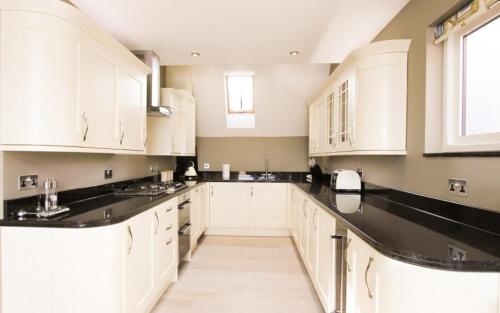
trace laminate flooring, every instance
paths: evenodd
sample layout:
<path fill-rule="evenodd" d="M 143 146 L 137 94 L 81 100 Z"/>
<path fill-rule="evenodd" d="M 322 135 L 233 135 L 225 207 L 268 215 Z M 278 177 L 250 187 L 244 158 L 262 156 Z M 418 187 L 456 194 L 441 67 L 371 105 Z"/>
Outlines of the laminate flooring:
<path fill-rule="evenodd" d="M 170 286 L 157 304 L 152 313 L 284 313 L 323 313 L 322 308 L 318 298 L 305 270 L 291 238 L 243 237 L 208 236 L 201 239 L 200 243 L 190 262 L 186 262 L 181 268 L 178 282 Z"/>

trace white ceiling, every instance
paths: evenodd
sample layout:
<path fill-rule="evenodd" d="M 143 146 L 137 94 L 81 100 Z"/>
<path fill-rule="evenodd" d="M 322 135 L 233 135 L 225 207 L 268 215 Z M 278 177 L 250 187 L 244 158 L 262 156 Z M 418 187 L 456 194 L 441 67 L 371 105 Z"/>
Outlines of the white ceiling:
<path fill-rule="evenodd" d="M 270 64 L 305 62 L 318 63 L 339 63 L 352 50 L 370 41 L 399 11 L 410 0 L 141 0 L 71 0 L 74 4 L 112 34 L 130 49 L 153 49 L 160 55 L 162 64 Z M 293 50 L 299 50 L 301 55 L 293 57 L 288 54 Z M 193 51 L 201 53 L 200 57 L 195 58 L 189 55 Z"/>

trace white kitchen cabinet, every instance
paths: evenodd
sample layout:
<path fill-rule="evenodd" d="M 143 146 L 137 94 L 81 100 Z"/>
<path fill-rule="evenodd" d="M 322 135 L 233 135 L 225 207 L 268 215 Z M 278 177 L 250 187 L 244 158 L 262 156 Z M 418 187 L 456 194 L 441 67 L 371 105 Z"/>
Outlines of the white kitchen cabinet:
<path fill-rule="evenodd" d="M 289 236 L 289 231 L 287 227 L 288 216 L 287 207 L 287 184 L 279 183 L 271 183 L 224 182 L 220 183 L 210 183 L 210 222 L 206 234 L 213 235 L 258 236 Z"/>
<path fill-rule="evenodd" d="M 148 129 L 149 139 L 147 145 L 147 154 L 152 155 L 195 156 L 195 142 L 196 100 L 187 91 L 168 88 L 162 88 L 162 104 L 175 106 L 171 117 L 148 117 Z"/>
<path fill-rule="evenodd" d="M 86 146 L 94 148 L 102 148 L 117 147 L 117 143 L 119 139 L 119 134 L 117 134 L 118 98 L 118 92 L 117 87 L 119 83 L 119 58 L 113 53 L 95 41 L 91 41 L 92 43 L 89 50 L 90 55 L 89 77 L 89 84 L 87 92 L 83 93 L 85 97 L 89 97 L 82 104 L 83 111 L 81 115 Z"/>
<path fill-rule="evenodd" d="M 380 282 L 376 277 L 376 271 L 375 267 L 378 262 L 375 257 L 376 251 L 352 233 L 348 232 L 347 268 L 346 297 L 346 303 L 347 313 L 365 313 L 376 312 L 376 303 L 375 292 L 379 290 L 375 284 Z"/>
<path fill-rule="evenodd" d="M 175 198 L 158 206 L 153 209 L 156 224 L 154 233 L 155 237 L 154 245 L 155 253 L 155 287 L 157 290 L 161 290 L 167 286 L 172 281 L 175 274 L 178 261 L 178 221 L 177 198 Z"/>
<path fill-rule="evenodd" d="M 319 208 L 314 204 L 310 200 L 306 206 L 306 211 L 308 216 L 307 223 L 307 239 L 306 266 L 309 270 L 311 276 L 314 280 L 316 276 L 317 264 L 317 257 L 318 249 L 317 245 L 318 241 L 318 212 Z"/>
<path fill-rule="evenodd" d="M 299 205 L 299 212 L 298 217 L 299 223 L 299 250 L 302 254 L 303 258 L 307 258 L 308 244 L 308 237 L 309 233 L 308 229 L 309 223 L 309 216 L 307 208 L 309 200 L 304 197 Z"/>
<path fill-rule="evenodd" d="M 353 51 L 333 73 L 318 93 L 316 99 L 311 103 L 309 111 L 310 126 L 309 130 L 310 144 L 309 155 L 340 155 L 379 154 L 398 155 L 406 153 L 406 118 L 407 96 L 407 55 L 411 40 L 389 40 L 370 44 Z"/>
<path fill-rule="evenodd" d="M 293 238 L 297 241 L 298 237 L 299 226 L 299 205 L 301 197 L 300 193 L 294 185 L 290 184 L 288 190 L 289 190 L 288 209 L 288 226 L 291 234 Z"/>
<path fill-rule="evenodd" d="M 119 135 L 118 147 L 123 149 L 132 150 L 145 150 L 147 137 L 146 130 L 146 96 L 147 82 L 146 77 L 139 72 L 134 71 L 133 69 L 123 68 L 120 72 L 120 88 L 118 88 L 120 96 L 119 101 L 117 121 L 118 126 L 117 131 Z"/>
<path fill-rule="evenodd" d="M 86 38 L 84 33 L 76 26 L 54 16 L 32 11 L 1 11 L 0 47 L 1 103 L 1 134 L 2 144 L 13 145 L 38 145 L 83 146 L 85 126 L 81 117 L 80 106 L 86 82 L 82 72 L 85 67 L 85 50 Z"/>
<path fill-rule="evenodd" d="M 335 240 L 333 237 L 335 234 L 335 219 L 321 209 L 319 209 L 317 216 L 317 267 L 315 281 L 315 285 L 318 296 L 324 308 L 325 312 L 332 312 L 335 308 L 335 265 L 336 252 L 334 248 L 335 246 Z"/>
<path fill-rule="evenodd" d="M 287 228 L 287 220 L 288 215 L 287 208 L 287 184 L 277 183 L 254 183 L 249 184 L 251 197 L 249 211 L 249 227 L 260 228 Z"/>
<path fill-rule="evenodd" d="M 2 292 L 1 311 L 5 313 L 31 312 L 52 313 L 82 313 L 95 312 L 118 313 L 130 312 L 137 313 L 150 311 L 172 281 L 176 281 L 178 260 L 177 251 L 177 199 L 174 198 L 121 223 L 106 226 L 82 228 L 70 228 L 0 227 L 1 280 Z"/>
<path fill-rule="evenodd" d="M 210 183 L 210 227 L 224 227 L 239 228 L 248 226 L 248 205 L 251 197 L 247 183 Z"/>
<path fill-rule="evenodd" d="M 190 209 L 191 237 L 191 241 L 193 247 L 195 243 L 201 235 L 202 231 L 202 208 L 203 210 L 202 203 L 202 195 L 201 188 L 200 187 L 193 189 L 190 193 L 190 198 L 191 204 Z"/>
<path fill-rule="evenodd" d="M 7 3 L 1 6 L 0 53 L 0 81 L 2 92 L 0 96 L 0 142 L 2 150 L 27 151 L 93 152 L 144 153 L 146 137 L 146 75 L 151 70 L 113 38 L 97 27 L 74 7 L 61 1 L 29 1 Z"/>
<path fill-rule="evenodd" d="M 209 222 L 209 184 L 207 183 L 205 184 L 204 184 L 200 187 L 201 197 L 201 233 L 204 233 L 208 226 Z"/>
<path fill-rule="evenodd" d="M 309 110 L 310 114 L 309 124 L 310 134 L 310 141 L 309 150 L 311 155 L 324 153 L 328 147 L 328 133 L 327 124 L 328 126 L 327 104 L 326 99 L 321 98 L 319 101 L 310 106 Z"/>
<path fill-rule="evenodd" d="M 129 313 L 141 313 L 146 312 L 154 296 L 155 285 L 154 258 L 155 228 L 154 213 L 151 211 L 147 211 L 128 220 L 126 224 L 127 239 L 127 248 L 125 262 L 125 311 Z"/>
<path fill-rule="evenodd" d="M 347 312 L 373 312 L 396 313 L 404 312 L 413 313 L 421 312 L 466 313 L 497 313 L 499 306 L 498 294 L 499 286 L 499 273 L 483 273 L 450 271 L 428 268 L 405 263 L 387 257 L 379 253 L 351 232 L 347 233 L 350 241 L 347 256 L 350 271 L 347 272 Z"/>

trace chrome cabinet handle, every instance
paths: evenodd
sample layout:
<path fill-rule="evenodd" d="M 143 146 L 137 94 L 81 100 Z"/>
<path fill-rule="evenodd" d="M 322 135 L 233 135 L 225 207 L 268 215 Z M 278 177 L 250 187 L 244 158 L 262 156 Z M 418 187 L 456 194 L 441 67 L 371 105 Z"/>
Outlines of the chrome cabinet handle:
<path fill-rule="evenodd" d="M 171 224 L 169 224 L 166 228 L 167 231 L 173 228 L 173 225 Z"/>
<path fill-rule="evenodd" d="M 85 131 L 83 137 L 83 138 L 84 143 L 87 139 L 87 136 L 89 128 L 88 120 L 87 116 L 85 112 L 83 112 L 82 116 L 85 122 Z"/>
<path fill-rule="evenodd" d="M 145 137 L 144 142 L 144 147 L 145 147 L 147 146 L 148 138 L 147 130 L 144 128 L 144 139 Z"/>
<path fill-rule="evenodd" d="M 123 143 L 124 135 L 124 131 L 123 124 L 120 120 L 119 126 L 120 124 L 120 133 L 121 131 L 120 140 L 120 145 L 124 144 Z"/>
<path fill-rule="evenodd" d="M 211 188 L 211 196 L 215 195 L 214 194 L 213 189 L 214 189 L 212 185 Z"/>
<path fill-rule="evenodd" d="M 129 240 L 128 255 L 130 255 L 132 251 L 134 238 L 133 235 L 132 231 L 131 226 L 127 226 L 128 230 L 129 238 Z"/>
<path fill-rule="evenodd" d="M 347 136 L 349 143 L 349 144 L 351 147 L 354 146 L 353 142 L 352 133 L 353 129 L 354 131 L 354 126 L 350 126 L 347 132 Z"/>
<path fill-rule="evenodd" d="M 168 213 L 172 211 L 173 209 L 174 208 L 170 207 L 165 211 Z"/>
<path fill-rule="evenodd" d="M 307 199 L 305 199 L 302 206 L 303 214 L 306 219 L 307 217 L 307 213 L 305 209 L 306 203 L 307 203 Z"/>
<path fill-rule="evenodd" d="M 366 268 L 365 273 L 365 283 L 368 293 L 368 295 L 369 299 L 373 299 L 373 295 L 369 286 L 368 281 L 368 273 L 372 263 L 374 261 L 373 257 L 369 257 L 369 261 Z"/>
<path fill-rule="evenodd" d="M 169 239 L 166 243 L 166 245 L 170 245 L 173 241 L 173 239 Z"/>
<path fill-rule="evenodd" d="M 253 197 L 253 185 L 251 188 L 251 197 Z"/>
<path fill-rule="evenodd" d="M 347 241 L 344 253 L 344 259 L 346 266 L 347 270 L 350 272 L 351 272 L 351 268 L 348 262 L 348 249 L 350 244 L 352 240 L 351 239 L 347 239 Z"/>
<path fill-rule="evenodd" d="M 155 210 L 154 214 L 155 212 L 156 226 L 154 234 L 157 234 L 158 232 L 160 223 L 158 214 Z"/>

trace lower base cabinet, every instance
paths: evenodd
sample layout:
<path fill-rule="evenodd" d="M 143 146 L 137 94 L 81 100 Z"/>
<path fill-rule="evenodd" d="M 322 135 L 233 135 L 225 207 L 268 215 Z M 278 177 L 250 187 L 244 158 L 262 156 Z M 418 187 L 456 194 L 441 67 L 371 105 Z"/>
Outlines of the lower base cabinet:
<path fill-rule="evenodd" d="M 427 268 L 402 262 L 383 256 L 350 231 L 347 238 L 350 242 L 347 254 L 348 265 L 350 269 L 347 273 L 347 313 L 369 313 L 373 312 L 396 313 L 435 313 L 498 313 L 500 309 L 498 296 L 499 288 L 499 273 L 484 273 L 449 271 Z"/>
<path fill-rule="evenodd" d="M 494 313 L 500 313 L 500 273 L 484 273 L 451 271 L 427 268 L 398 261 L 381 254 L 349 230 L 347 236 L 347 249 L 342 257 L 346 259 L 346 313 Z M 335 275 L 336 262 L 335 239 L 331 237 L 336 233 L 336 219 L 320 207 L 305 193 L 291 184 L 288 191 L 289 201 L 289 224 L 290 231 L 323 307 L 325 313 L 336 312 L 335 299 L 336 290 Z"/>
<path fill-rule="evenodd" d="M 288 223 L 288 211 L 287 200 L 288 188 L 286 183 L 270 183 L 223 182 L 219 183 L 210 183 L 210 209 L 209 227 L 206 234 L 213 235 L 270 236 L 289 236 Z"/>
<path fill-rule="evenodd" d="M 0 253 L 1 259 L 2 313 L 134 313 L 148 313 L 171 282 L 177 280 L 177 199 L 173 199 L 142 213 L 122 223 L 107 226 L 77 229 L 21 227 L 4 227 L 0 228 L 1 238 Z"/>

